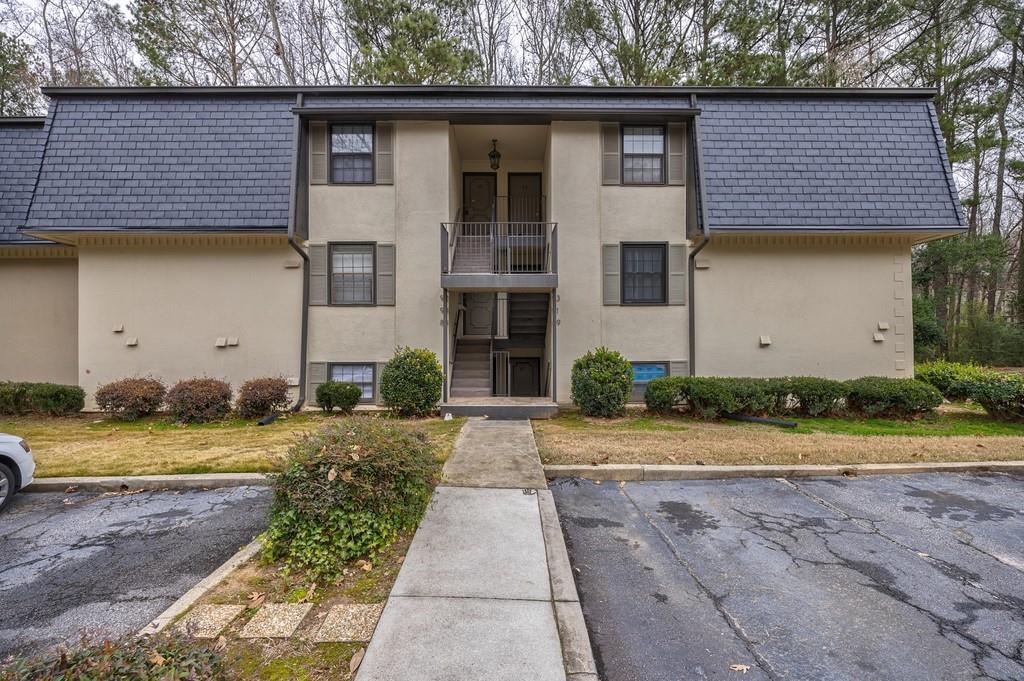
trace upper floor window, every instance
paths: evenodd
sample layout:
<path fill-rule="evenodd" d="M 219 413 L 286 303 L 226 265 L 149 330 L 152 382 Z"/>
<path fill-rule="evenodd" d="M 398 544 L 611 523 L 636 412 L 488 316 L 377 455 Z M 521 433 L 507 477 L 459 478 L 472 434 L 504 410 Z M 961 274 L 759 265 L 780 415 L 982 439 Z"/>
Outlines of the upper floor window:
<path fill-rule="evenodd" d="M 666 244 L 622 244 L 622 289 L 621 300 L 622 304 L 664 304 L 666 300 Z"/>
<path fill-rule="evenodd" d="M 661 126 L 652 126 L 622 125 L 622 180 L 624 184 L 656 185 L 665 183 L 665 128 Z"/>
<path fill-rule="evenodd" d="M 336 244 L 331 246 L 330 255 L 331 303 L 335 305 L 375 305 L 375 248 L 373 244 Z"/>
<path fill-rule="evenodd" d="M 331 182 L 341 184 L 372 184 L 374 180 L 374 126 L 370 124 L 335 124 L 330 127 L 330 148 Z"/>

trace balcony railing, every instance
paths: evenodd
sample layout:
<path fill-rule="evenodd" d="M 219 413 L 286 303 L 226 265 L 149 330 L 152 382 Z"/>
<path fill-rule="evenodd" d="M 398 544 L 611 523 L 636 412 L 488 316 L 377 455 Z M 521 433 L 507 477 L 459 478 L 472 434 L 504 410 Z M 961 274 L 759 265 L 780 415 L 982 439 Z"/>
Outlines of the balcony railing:
<path fill-rule="evenodd" d="M 459 222 L 441 223 L 442 274 L 548 274 L 557 272 L 557 224 L 545 222 Z"/>

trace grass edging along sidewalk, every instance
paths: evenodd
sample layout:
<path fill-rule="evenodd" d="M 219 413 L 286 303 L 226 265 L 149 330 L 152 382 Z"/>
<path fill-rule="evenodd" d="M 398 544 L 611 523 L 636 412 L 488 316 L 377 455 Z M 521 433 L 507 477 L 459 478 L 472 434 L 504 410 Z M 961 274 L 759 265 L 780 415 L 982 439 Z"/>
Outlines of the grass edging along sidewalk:
<path fill-rule="evenodd" d="M 981 461 L 977 462 L 911 463 L 882 463 L 835 465 L 744 465 L 737 466 L 703 465 L 604 464 L 598 465 L 544 465 L 544 473 L 547 478 L 579 478 L 597 481 L 638 481 L 705 480 L 740 478 L 791 477 L 813 477 L 929 473 L 1001 473 L 1024 474 L 1024 461 Z"/>
<path fill-rule="evenodd" d="M 37 478 L 22 491 L 27 492 L 64 492 L 69 488 L 75 487 L 80 492 L 119 492 L 142 489 L 149 490 L 199 490 L 256 485 L 270 485 L 270 477 L 262 473 L 210 473 L 206 474 L 121 476 Z"/>

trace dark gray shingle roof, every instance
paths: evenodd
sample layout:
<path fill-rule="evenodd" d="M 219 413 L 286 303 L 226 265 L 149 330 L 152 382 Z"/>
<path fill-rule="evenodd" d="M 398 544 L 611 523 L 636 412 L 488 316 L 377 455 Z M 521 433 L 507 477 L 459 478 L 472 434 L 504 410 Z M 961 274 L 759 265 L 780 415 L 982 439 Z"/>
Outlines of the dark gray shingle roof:
<path fill-rule="evenodd" d="M 25 223 L 42 154 L 44 131 L 42 122 L 34 123 L 5 121 L 0 118 L 0 244 L 28 242 L 39 242 L 17 232 Z"/>
<path fill-rule="evenodd" d="M 115 96 L 62 97 L 58 94 L 36 193 L 28 219 L 28 228 L 72 229 L 153 228 L 212 230 L 286 228 L 288 223 L 294 98 L 286 95 L 208 96 Z"/>
<path fill-rule="evenodd" d="M 956 227 L 965 224 L 931 101 L 918 98 L 700 96 L 699 101 L 709 226 L 713 229 L 734 227 L 777 228 L 807 228 Z"/>

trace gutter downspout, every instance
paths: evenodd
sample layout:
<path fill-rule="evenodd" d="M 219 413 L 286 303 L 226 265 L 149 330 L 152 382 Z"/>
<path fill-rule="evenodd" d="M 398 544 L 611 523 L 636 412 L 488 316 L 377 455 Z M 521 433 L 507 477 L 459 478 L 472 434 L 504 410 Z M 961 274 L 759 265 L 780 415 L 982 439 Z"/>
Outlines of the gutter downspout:
<path fill-rule="evenodd" d="M 306 401 L 307 373 L 307 357 L 310 285 L 309 278 L 310 258 L 296 235 L 297 208 L 300 177 L 299 168 L 300 163 L 302 122 L 298 114 L 294 114 L 293 139 L 293 152 L 291 173 L 292 189 L 290 196 L 288 231 L 288 243 L 303 259 L 303 274 L 300 355 L 299 388 L 297 401 L 290 411 L 297 412 L 302 409 Z M 300 108 L 303 104 L 303 93 L 296 95 L 296 106 Z"/>
<path fill-rule="evenodd" d="M 690 252 L 688 260 L 688 274 L 689 278 L 688 301 L 689 326 L 688 330 L 689 360 L 689 375 L 696 376 L 696 341 L 695 318 L 695 257 L 711 242 L 711 233 L 706 216 L 707 198 L 703 180 L 704 176 L 704 171 L 700 125 L 700 115 L 698 111 L 693 120 L 693 138 L 695 179 L 698 192 L 697 199 L 698 205 L 696 211 L 703 236 L 703 241 L 694 249 Z M 690 94 L 691 108 L 697 109 L 697 100 L 695 94 Z"/>

